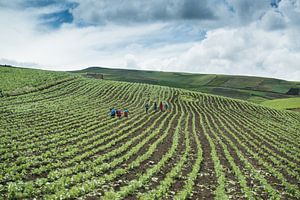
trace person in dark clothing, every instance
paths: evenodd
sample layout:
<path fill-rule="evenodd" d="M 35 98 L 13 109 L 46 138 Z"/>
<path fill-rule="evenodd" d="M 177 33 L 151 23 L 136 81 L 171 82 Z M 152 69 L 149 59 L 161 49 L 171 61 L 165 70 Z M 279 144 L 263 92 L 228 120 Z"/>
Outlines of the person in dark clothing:
<path fill-rule="evenodd" d="M 154 111 L 158 111 L 157 110 L 158 107 L 156 101 L 154 104 Z"/>
<path fill-rule="evenodd" d="M 149 107 L 150 107 L 148 103 L 145 105 L 146 113 L 148 113 Z"/>
<path fill-rule="evenodd" d="M 168 112 L 171 112 L 171 104 L 168 104 Z"/>
<path fill-rule="evenodd" d="M 168 111 L 169 106 L 167 102 L 165 102 L 165 110 Z"/>
<path fill-rule="evenodd" d="M 124 117 L 128 118 L 129 113 L 128 109 L 125 109 L 124 112 Z"/>

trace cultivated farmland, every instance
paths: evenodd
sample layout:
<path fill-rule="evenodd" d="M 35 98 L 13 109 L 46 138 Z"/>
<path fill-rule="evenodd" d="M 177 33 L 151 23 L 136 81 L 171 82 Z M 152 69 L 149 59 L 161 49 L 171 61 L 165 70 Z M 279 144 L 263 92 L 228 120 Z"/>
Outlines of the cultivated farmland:
<path fill-rule="evenodd" d="M 300 113 L 288 111 L 281 111 L 242 101 L 180 89 L 155 85 L 79 78 L 62 76 L 60 80 L 46 87 L 37 87 L 29 92 L 0 97 L 0 199 L 72 199 L 76 198 L 87 199 L 264 199 L 300 199 Z M 171 112 L 155 112 L 151 106 L 149 114 L 145 115 L 144 104 L 155 101 L 168 101 L 171 107 Z M 116 119 L 109 116 L 110 107 L 129 109 L 129 118 Z"/>

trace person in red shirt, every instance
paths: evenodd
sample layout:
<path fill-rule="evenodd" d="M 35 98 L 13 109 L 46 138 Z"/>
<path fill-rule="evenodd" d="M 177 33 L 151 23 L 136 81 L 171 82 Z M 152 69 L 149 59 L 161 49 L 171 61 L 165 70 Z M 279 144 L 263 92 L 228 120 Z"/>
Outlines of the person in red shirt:
<path fill-rule="evenodd" d="M 163 111 L 164 106 L 162 102 L 160 102 L 160 110 Z"/>
<path fill-rule="evenodd" d="M 121 110 L 118 109 L 116 113 L 117 115 L 117 117 L 121 118 L 122 114 Z"/>

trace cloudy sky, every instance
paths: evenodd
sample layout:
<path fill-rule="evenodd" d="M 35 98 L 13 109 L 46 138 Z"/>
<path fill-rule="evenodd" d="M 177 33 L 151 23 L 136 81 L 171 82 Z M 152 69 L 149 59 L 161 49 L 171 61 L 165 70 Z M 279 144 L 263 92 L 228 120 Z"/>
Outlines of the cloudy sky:
<path fill-rule="evenodd" d="M 0 63 L 38 68 L 60 70 L 71 70 L 80 69 L 90 66 L 103 66 L 115 68 L 145 69 L 169 71 L 178 71 L 204 73 L 236 74 L 264 76 L 300 81 L 300 0 L 142 0 L 0 0 Z"/>

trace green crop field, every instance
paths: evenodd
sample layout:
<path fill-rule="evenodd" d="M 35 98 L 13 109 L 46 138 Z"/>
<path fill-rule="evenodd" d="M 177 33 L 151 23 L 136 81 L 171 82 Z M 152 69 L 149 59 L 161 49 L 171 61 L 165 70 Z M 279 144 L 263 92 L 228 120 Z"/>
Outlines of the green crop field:
<path fill-rule="evenodd" d="M 150 71 L 133 70 L 123 69 L 113 69 L 97 67 L 91 67 L 86 69 L 72 72 L 84 75 L 87 73 L 98 73 L 104 75 L 104 79 L 111 80 L 131 82 L 146 83 L 181 88 L 201 92 L 239 99 L 246 100 L 251 102 L 260 103 L 267 100 L 283 98 L 300 97 L 300 93 L 293 95 L 286 94 L 292 88 L 298 88 L 300 91 L 300 82 L 294 82 L 270 78 L 259 77 L 243 76 L 222 75 L 208 74 L 199 74 L 170 72 Z"/>
<path fill-rule="evenodd" d="M 300 109 L 300 97 L 296 98 L 292 98 L 280 99 L 270 100 L 262 102 L 262 105 L 277 109 Z"/>
<path fill-rule="evenodd" d="M 244 101 L 177 88 L 151 84 L 89 79 L 64 73 L 55 75 L 46 71 L 37 71 L 44 79 L 36 78 L 35 73 L 21 68 L 17 79 L 14 79 L 14 68 L 5 68 L 6 74 L 0 81 L 0 85 L 7 94 L 0 98 L 0 199 L 165 199 L 300 199 L 300 113 L 274 109 Z M 111 118 L 108 111 L 112 107 L 122 109 L 129 108 L 129 118 Z M 155 112 L 152 106 L 154 101 L 164 101 L 170 103 L 171 111 Z M 10 92 L 28 85 L 35 89 L 16 93 Z M 151 103 L 150 113 L 146 114 L 144 108 L 145 103 Z M 32 74 L 31 78 L 23 78 L 22 72 Z"/>
<path fill-rule="evenodd" d="M 70 80 L 70 79 L 74 78 L 74 74 L 72 76 L 68 73 L 63 72 L 45 71 L 34 69 L 26 69 L 7 66 L 0 66 L 0 89 L 4 95 L 17 95 L 30 92 L 55 85 L 58 83 Z"/>

